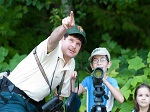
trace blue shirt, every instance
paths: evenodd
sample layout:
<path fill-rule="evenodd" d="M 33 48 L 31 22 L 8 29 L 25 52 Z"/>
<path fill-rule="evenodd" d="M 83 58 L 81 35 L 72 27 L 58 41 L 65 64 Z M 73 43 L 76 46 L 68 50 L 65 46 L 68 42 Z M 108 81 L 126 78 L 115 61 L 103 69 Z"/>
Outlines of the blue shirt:
<path fill-rule="evenodd" d="M 94 97 L 93 93 L 95 89 L 93 85 L 93 81 L 92 76 L 88 76 L 82 81 L 81 85 L 87 90 L 87 112 L 91 112 L 92 107 L 95 105 L 97 104 L 94 102 L 95 96 Z M 113 96 L 107 87 L 102 82 L 102 87 L 104 88 L 105 94 L 106 95 L 110 98 L 108 100 L 104 98 L 104 95 L 102 96 L 103 100 L 104 101 L 100 104 L 105 106 L 107 111 L 111 111 L 113 106 L 114 101 L 114 97 Z M 116 88 L 119 88 L 118 84 L 116 80 L 116 79 L 108 77 L 107 78 L 106 80 L 110 83 L 110 84 Z"/>

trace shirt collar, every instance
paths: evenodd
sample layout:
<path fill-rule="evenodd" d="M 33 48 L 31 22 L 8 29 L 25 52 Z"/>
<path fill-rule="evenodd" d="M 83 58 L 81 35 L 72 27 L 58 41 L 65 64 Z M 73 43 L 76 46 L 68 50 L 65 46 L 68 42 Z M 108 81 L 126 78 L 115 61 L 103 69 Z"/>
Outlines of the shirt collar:
<path fill-rule="evenodd" d="M 63 53 L 61 48 L 62 42 L 60 40 L 59 45 L 59 54 L 58 52 L 59 59 L 60 59 L 65 62 L 64 58 L 63 57 Z M 71 69 L 71 63 L 72 63 L 74 59 L 72 57 L 72 60 L 71 58 L 65 66 L 64 69 L 66 70 Z"/>

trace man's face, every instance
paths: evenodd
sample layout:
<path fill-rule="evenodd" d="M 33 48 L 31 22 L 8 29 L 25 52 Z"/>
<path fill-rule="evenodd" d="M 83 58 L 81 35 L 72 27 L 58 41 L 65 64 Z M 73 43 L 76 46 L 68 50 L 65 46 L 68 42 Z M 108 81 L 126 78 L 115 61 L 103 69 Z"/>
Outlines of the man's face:
<path fill-rule="evenodd" d="M 64 58 L 66 61 L 70 60 L 70 59 L 75 57 L 78 53 L 82 45 L 81 41 L 77 38 L 73 37 L 75 36 L 70 36 L 70 34 L 68 37 L 64 38 L 62 38 L 62 50 L 64 57 Z"/>

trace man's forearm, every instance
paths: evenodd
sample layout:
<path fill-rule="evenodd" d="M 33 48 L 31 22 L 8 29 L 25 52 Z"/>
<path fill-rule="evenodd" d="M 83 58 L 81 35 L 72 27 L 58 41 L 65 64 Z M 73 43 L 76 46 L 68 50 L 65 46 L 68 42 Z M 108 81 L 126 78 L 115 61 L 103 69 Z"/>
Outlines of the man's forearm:
<path fill-rule="evenodd" d="M 66 32 L 66 30 L 63 26 L 63 25 L 59 26 L 51 33 L 49 40 L 48 38 L 48 52 L 49 52 L 56 48 L 59 42 L 63 37 Z"/>

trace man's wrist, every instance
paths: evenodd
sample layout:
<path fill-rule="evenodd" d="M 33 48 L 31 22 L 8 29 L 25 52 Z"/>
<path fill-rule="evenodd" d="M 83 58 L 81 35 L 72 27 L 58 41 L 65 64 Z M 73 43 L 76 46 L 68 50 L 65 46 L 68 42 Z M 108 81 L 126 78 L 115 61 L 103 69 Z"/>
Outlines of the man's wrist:
<path fill-rule="evenodd" d="M 63 28 L 66 30 L 68 30 L 68 27 L 67 26 L 62 24 Z"/>

